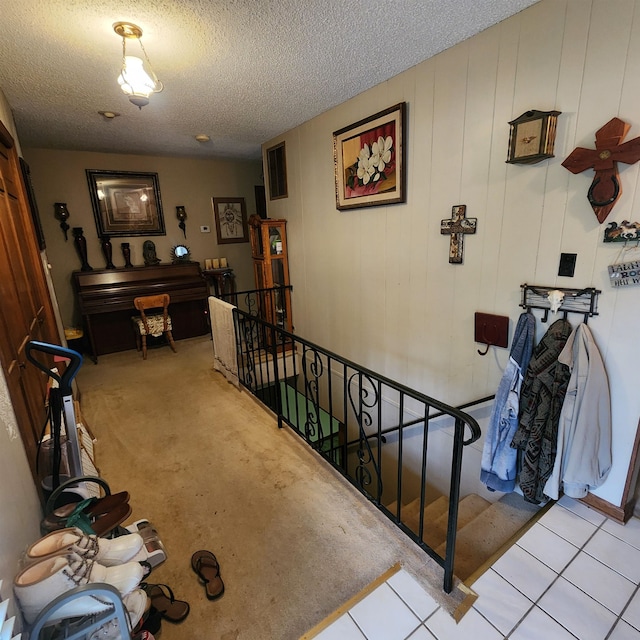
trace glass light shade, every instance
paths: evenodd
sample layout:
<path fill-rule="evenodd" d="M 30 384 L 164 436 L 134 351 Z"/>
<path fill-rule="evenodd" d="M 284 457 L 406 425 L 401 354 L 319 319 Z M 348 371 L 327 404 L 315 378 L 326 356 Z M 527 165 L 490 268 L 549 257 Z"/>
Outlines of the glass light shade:
<path fill-rule="evenodd" d="M 125 94 L 129 96 L 129 100 L 137 106 L 142 107 L 149 103 L 148 99 L 151 94 L 158 90 L 158 83 L 144 68 L 144 64 L 143 60 L 135 56 L 125 56 L 123 69 L 118 77 L 118 82 Z"/>

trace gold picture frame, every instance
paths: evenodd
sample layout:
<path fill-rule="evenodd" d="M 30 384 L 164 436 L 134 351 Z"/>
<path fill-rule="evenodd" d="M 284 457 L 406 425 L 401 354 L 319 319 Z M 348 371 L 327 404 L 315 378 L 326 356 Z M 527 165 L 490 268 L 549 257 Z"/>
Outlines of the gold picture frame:
<path fill-rule="evenodd" d="M 406 103 L 402 102 L 339 130 L 333 133 L 335 174 L 336 208 L 341 210 L 406 202 L 406 140 L 405 125 Z"/>

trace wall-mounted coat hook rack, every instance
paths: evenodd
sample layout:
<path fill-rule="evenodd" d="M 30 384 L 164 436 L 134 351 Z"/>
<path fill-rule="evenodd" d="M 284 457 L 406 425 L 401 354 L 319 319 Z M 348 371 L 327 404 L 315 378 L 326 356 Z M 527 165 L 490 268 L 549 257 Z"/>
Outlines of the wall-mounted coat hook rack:
<path fill-rule="evenodd" d="M 588 323 L 588 318 L 599 314 L 597 310 L 598 295 L 602 292 L 592 287 L 576 289 L 548 286 L 535 286 L 524 284 L 520 286 L 522 294 L 520 306 L 527 309 L 541 309 L 545 311 L 541 322 L 548 322 L 549 312 L 552 308 L 552 302 L 549 298 L 549 293 L 557 291 L 565 295 L 556 304 L 556 312 L 561 312 L 565 320 L 568 313 L 578 313 L 584 316 L 584 323 Z"/>
<path fill-rule="evenodd" d="M 483 356 L 488 353 L 490 346 L 508 347 L 508 333 L 509 317 L 476 312 L 475 315 L 475 341 L 486 344 L 486 348 L 484 351 L 478 350 L 478 354 Z"/>

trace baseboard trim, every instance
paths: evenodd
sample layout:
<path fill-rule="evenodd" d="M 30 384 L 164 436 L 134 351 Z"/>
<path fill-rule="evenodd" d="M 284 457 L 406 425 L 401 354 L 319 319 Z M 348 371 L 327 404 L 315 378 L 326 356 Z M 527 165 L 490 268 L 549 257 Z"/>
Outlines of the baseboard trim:
<path fill-rule="evenodd" d="M 578 499 L 583 503 L 609 518 L 623 525 L 628 521 L 633 514 L 634 504 L 633 500 L 629 501 L 625 506 L 617 506 L 599 497 L 589 493 L 586 497 Z"/>

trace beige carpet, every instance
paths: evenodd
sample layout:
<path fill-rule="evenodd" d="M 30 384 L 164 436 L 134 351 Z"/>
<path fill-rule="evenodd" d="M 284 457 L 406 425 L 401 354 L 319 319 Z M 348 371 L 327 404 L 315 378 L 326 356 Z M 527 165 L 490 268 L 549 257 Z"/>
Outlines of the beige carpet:
<path fill-rule="evenodd" d="M 97 439 L 96 452 L 99 470 L 114 492 L 127 489 L 132 495 L 133 520 L 147 518 L 156 526 L 168 552 L 168 560 L 153 571 L 148 581 L 170 584 L 177 597 L 191 603 L 191 614 L 180 626 L 163 622 L 162 640 L 190 638 L 285 640 L 298 638 L 399 561 L 450 612 L 464 597 L 456 588 L 450 597 L 441 592 L 442 569 L 405 537 L 288 429 L 278 430 L 276 420 L 247 393 L 239 391 L 213 370 L 212 344 L 207 336 L 178 342 L 176 355 L 167 347 L 150 350 L 146 362 L 135 350 L 101 357 L 97 366 L 87 360 L 78 375 L 82 415 Z M 205 548 L 217 555 L 226 589 L 224 597 L 209 602 L 189 563 L 192 552 Z"/>

